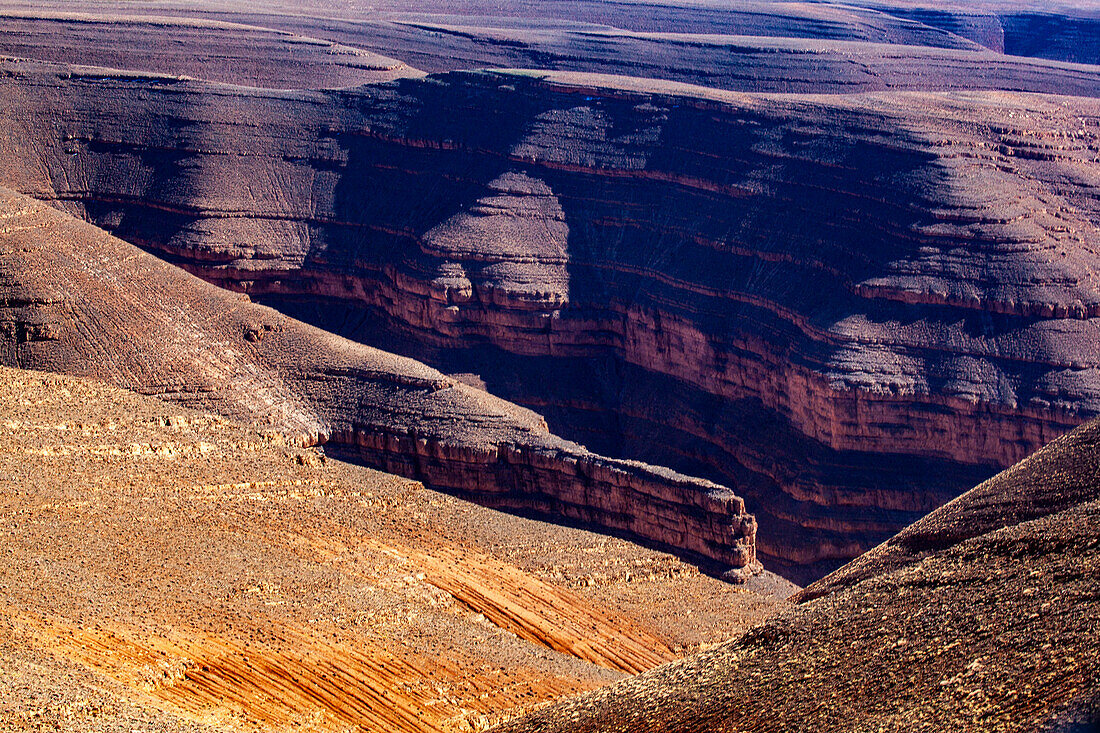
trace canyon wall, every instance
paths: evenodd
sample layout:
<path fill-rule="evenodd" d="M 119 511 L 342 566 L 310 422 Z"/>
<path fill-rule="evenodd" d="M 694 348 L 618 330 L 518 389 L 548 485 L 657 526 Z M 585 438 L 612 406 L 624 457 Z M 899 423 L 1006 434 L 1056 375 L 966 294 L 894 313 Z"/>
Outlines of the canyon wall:
<path fill-rule="evenodd" d="M 585 74 L 458 73 L 332 92 L 264 92 L 155 77 L 75 70 L 28 62 L 6 62 L 0 84 L 10 100 L 0 137 L 0 181 L 76 214 L 219 285 L 248 293 L 333 331 L 475 376 L 493 392 L 544 413 L 555 430 L 602 451 L 677 468 L 731 486 L 761 520 L 759 550 L 767 562 L 805 580 L 859 553 L 993 471 L 1013 463 L 1100 409 L 1097 263 L 1100 103 L 1082 98 L 988 93 L 776 97 Z M 395 471 L 409 461 L 433 467 L 443 452 L 412 442 L 381 457 L 378 440 L 335 430 L 374 463 Z M 545 485 L 539 452 L 497 452 L 487 461 L 525 467 L 516 491 Z M 462 461 L 436 473 L 443 485 L 472 486 Z M 603 475 L 581 461 L 577 475 Z"/>
<path fill-rule="evenodd" d="M 791 597 L 797 604 L 722 645 L 589 693 L 553 703 L 489 729 L 498 733 L 594 733 L 611 730 L 644 730 L 659 733 L 737 733 L 775 731 L 947 730 L 1092 732 L 1100 723 L 1100 642 L 1096 622 L 1100 609 L 1095 580 L 1100 561 L 1100 424 L 1095 422 L 1076 430 L 929 515 L 836 572 Z"/>
<path fill-rule="evenodd" d="M 603 457 L 550 433 L 540 416 L 461 383 L 415 361 L 352 342 L 301 323 L 204 282 L 92 226 L 11 191 L 0 189 L 0 364 L 92 377 L 146 394 L 239 419 L 307 445 L 325 444 L 360 461 L 493 506 L 576 521 L 676 549 L 735 579 L 757 570 L 753 542 L 756 525 L 741 499 L 723 486 L 640 463 Z"/>

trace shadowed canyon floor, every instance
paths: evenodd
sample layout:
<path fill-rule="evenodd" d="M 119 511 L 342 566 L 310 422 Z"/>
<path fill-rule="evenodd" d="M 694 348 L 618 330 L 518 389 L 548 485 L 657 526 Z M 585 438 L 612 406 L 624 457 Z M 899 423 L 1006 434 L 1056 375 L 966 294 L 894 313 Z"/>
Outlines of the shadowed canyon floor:
<path fill-rule="evenodd" d="M 7 730 L 281 730 L 456 731 L 476 729 L 508 710 L 597 686 L 728 637 L 782 606 L 779 600 L 709 578 L 679 560 L 618 540 L 501 514 L 426 490 L 414 482 L 335 461 L 225 420 L 89 381 L 0 368 L 0 728 Z"/>

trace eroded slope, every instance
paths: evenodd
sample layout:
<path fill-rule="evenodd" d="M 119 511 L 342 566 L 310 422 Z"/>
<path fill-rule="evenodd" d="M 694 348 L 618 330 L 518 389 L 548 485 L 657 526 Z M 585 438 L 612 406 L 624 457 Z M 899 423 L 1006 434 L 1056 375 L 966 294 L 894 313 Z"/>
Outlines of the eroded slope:
<path fill-rule="evenodd" d="M 737 35 L 730 35 L 722 24 L 689 34 L 676 24 L 661 25 L 665 32 L 633 32 L 608 25 L 545 18 L 436 16 L 413 14 L 370 15 L 354 22 L 280 15 L 214 14 L 240 23 L 194 18 L 132 15 L 103 8 L 96 13 L 0 12 L 0 55 L 56 62 L 185 75 L 209 80 L 263 87 L 309 89 L 339 87 L 419 75 L 396 57 L 431 71 L 500 67 L 620 74 L 752 92 L 833 93 L 892 90 L 995 89 L 1100 96 L 1100 68 L 1008 56 L 961 40 L 944 48 L 921 35 L 861 33 L 858 24 L 817 34 L 795 26 L 786 30 L 796 37 L 747 34 L 762 30 L 751 23 L 737 24 Z M 799 6 L 799 12 L 830 15 L 826 7 Z"/>
<path fill-rule="evenodd" d="M 452 379 L 417 362 L 354 343 L 300 323 L 206 283 L 94 227 L 20 195 L 4 190 L 0 197 L 0 359 L 6 364 L 91 376 L 138 391 L 256 423 L 305 443 L 326 442 L 361 461 L 496 505 L 590 523 L 669 545 L 729 568 L 755 569 L 753 538 L 756 526 L 741 500 L 722 486 L 640 463 L 603 458 L 550 434 L 540 416 Z"/>
<path fill-rule="evenodd" d="M 232 84 L 274 88 L 336 88 L 422 75 L 402 61 L 360 49 L 287 31 L 202 18 L 182 18 L 128 14 L 122 9 L 97 14 L 43 10 L 34 13 L 0 12 L 0 55 L 193 77 Z"/>
<path fill-rule="evenodd" d="M 170 80 L 122 79 L 25 63 L 13 65 L 4 92 L 21 103 L 8 111 L 2 176 L 14 186 L 76 212 L 218 284 L 252 294 L 330 330 L 407 353 L 450 372 L 476 374 L 491 391 L 535 408 L 560 430 L 596 449 L 708 476 L 748 496 L 769 527 L 761 545 L 769 561 L 811 578 L 866 549 L 1000 467 L 1008 466 L 1100 409 L 1096 335 L 1100 107 L 1090 99 L 994 93 L 796 97 L 735 94 L 682 85 L 579 74 L 457 74 L 335 93 L 263 93 Z"/>
<path fill-rule="evenodd" d="M 1092 423 L 1070 434 L 918 522 L 894 538 L 802 592 L 802 604 L 722 646 L 586 696 L 555 705 L 501 727 L 500 731 L 567 732 L 646 729 L 654 732 L 864 730 L 1090 731 L 1100 724 L 1100 511 L 1100 424 Z"/>
<path fill-rule="evenodd" d="M 721 583 L 670 557 L 613 539 L 493 512 L 429 491 L 410 481 L 338 462 L 220 418 L 85 380 L 0 368 L 0 726 L 7 730 L 183 730 L 440 731 L 477 729 L 503 711 L 606 683 L 727 635 L 770 611 L 776 601 Z M 699 616 L 700 629 L 658 612 L 667 596 Z"/>

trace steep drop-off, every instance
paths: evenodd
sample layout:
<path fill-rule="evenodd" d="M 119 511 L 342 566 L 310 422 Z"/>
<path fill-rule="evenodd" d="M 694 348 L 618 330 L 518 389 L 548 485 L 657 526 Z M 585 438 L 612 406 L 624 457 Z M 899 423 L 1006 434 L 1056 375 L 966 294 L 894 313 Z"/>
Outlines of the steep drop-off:
<path fill-rule="evenodd" d="M 92 226 L 9 191 L 0 190 L 0 363 L 94 377 L 147 394 L 239 418 L 308 443 L 325 443 L 371 465 L 497 506 L 580 521 L 667 545 L 746 574 L 756 569 L 753 540 L 756 526 L 741 500 L 725 487 L 636 462 L 607 459 L 551 434 L 537 415 L 452 379 L 417 362 L 354 343 L 303 324 L 206 283 Z"/>
<path fill-rule="evenodd" d="M 761 552 L 778 565 L 808 578 L 866 549 L 1000 467 L 1011 464 L 1100 409 L 1097 266 L 1100 104 L 1090 99 L 989 93 L 812 97 L 749 96 L 678 85 L 578 74 L 460 74 L 326 93 L 248 91 L 162 78 L 121 77 L 9 62 L 2 92 L 18 102 L 5 111 L 0 176 L 11 185 L 70 210 L 219 284 L 248 292 L 335 331 L 414 356 L 449 371 L 477 374 L 493 393 L 533 406 L 561 431 L 598 449 L 700 474 L 734 487 L 764 520 Z"/>
<path fill-rule="evenodd" d="M 777 606 L 776 601 L 706 576 L 673 557 L 613 538 L 493 511 L 425 489 L 414 482 L 343 463 L 227 420 L 88 380 L 0 367 L 0 729 L 7 731 L 283 731 L 388 733 L 473 732 L 499 716 L 568 693 L 592 689 L 736 632 Z M 675 598 L 677 614 L 667 614 L 668 598 Z"/>
<path fill-rule="evenodd" d="M 802 592 L 801 604 L 715 649 L 564 703 L 556 704 L 496 729 L 503 733 L 569 733 L 646 730 L 655 733 L 729 733 L 736 731 L 827 731 L 910 730 L 1092 732 L 1100 725 L 1100 480 L 1100 424 L 1092 423 L 1066 436 L 903 531 L 888 542 Z"/>

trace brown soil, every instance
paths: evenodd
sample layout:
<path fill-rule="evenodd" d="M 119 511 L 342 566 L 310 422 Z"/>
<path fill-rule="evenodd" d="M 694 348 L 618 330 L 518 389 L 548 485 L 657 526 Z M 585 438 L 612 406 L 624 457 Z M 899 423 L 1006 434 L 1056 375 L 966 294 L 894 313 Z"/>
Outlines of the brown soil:
<path fill-rule="evenodd" d="M 414 482 L 342 463 L 227 421 L 88 381 L 3 368 L 0 372 L 0 534 L 5 538 L 0 565 L 0 728 L 16 730 L 295 730 L 442 731 L 479 729 L 510 711 L 601 685 L 735 633 L 783 605 L 777 598 L 721 583 L 672 557 L 619 540 L 505 515 L 426 490 Z M 676 598 L 681 618 L 659 610 L 667 598 Z"/>
<path fill-rule="evenodd" d="M 643 730 L 667 733 L 754 731 L 1095 731 L 1100 724 L 1100 454 L 1100 423 L 1093 422 L 1075 431 L 933 513 L 795 597 L 800 603 L 724 645 L 603 689 L 546 708 L 504 726 L 501 731 L 570 733 Z"/>

